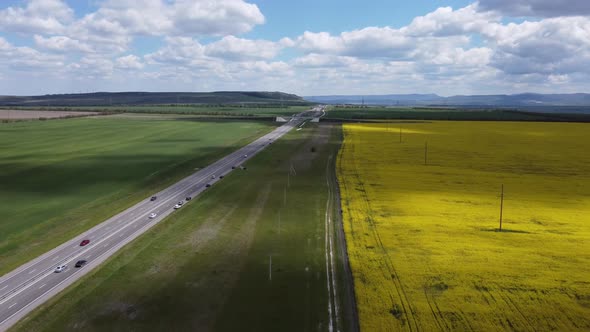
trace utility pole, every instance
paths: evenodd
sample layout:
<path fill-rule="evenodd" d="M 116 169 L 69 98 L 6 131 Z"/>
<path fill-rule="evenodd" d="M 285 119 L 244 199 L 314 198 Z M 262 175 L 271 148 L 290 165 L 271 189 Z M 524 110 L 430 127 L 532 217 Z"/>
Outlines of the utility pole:
<path fill-rule="evenodd" d="M 501 233 L 502 229 L 502 225 L 503 213 L 503 209 L 504 191 L 504 186 L 502 183 L 501 188 L 501 202 L 500 211 L 499 226 L 499 230 Z"/>

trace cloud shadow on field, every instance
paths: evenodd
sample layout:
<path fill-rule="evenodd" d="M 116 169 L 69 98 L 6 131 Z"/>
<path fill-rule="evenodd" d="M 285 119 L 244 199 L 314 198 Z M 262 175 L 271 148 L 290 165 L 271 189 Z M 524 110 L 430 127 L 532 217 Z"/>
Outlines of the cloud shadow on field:
<path fill-rule="evenodd" d="M 99 184 L 110 183 L 122 185 L 134 183 L 138 180 L 149 181 L 154 173 L 173 175 L 173 171 L 177 171 L 196 162 L 200 168 L 218 159 L 220 148 L 198 148 L 198 155 L 192 158 L 188 156 L 184 158 L 177 154 L 162 155 L 156 154 L 141 154 L 129 156 L 111 155 L 104 155 L 87 158 L 83 157 L 58 163 L 43 165 L 13 162 L 7 165 L 12 169 L 21 169 L 21 171 L 0 175 L 1 190 L 8 193 L 32 193 L 47 194 L 49 200 L 52 195 L 61 194 L 79 193 L 87 188 Z M 174 143 L 175 139 L 165 143 Z"/>

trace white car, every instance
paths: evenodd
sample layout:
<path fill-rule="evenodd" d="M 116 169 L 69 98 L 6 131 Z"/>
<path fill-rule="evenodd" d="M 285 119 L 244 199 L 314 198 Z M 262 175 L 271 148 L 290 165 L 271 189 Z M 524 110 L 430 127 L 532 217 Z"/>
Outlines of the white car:
<path fill-rule="evenodd" d="M 155 213 L 150 213 L 148 217 L 150 218 L 148 219 L 153 219 L 158 215 Z"/>
<path fill-rule="evenodd" d="M 217 177 L 214 175 L 212 175 L 211 178 L 214 179 Z"/>
<path fill-rule="evenodd" d="M 60 265 L 55 268 L 54 272 L 56 273 L 60 273 L 66 269 L 67 267 L 67 265 L 65 264 L 61 265 Z"/>
<path fill-rule="evenodd" d="M 180 201 L 174 206 L 174 209 L 180 209 L 178 208 L 182 207 L 183 203 L 184 202 Z"/>
<path fill-rule="evenodd" d="M 244 157 L 245 158 L 249 155 L 245 154 Z"/>

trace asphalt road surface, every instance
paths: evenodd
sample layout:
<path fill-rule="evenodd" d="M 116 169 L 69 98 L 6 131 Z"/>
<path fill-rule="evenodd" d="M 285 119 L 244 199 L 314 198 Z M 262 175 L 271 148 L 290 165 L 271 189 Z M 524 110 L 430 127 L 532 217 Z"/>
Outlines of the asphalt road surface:
<path fill-rule="evenodd" d="M 126 210 L 46 253 L 10 272 L 0 278 L 0 331 L 6 330 L 35 308 L 74 282 L 104 261 L 122 247 L 174 212 L 174 205 L 180 201 L 186 202 L 186 197 L 195 197 L 219 180 L 221 176 L 233 171 L 242 171 L 241 164 L 295 127 L 299 126 L 310 117 L 320 117 L 323 112 L 323 107 L 317 107 L 311 110 L 295 115 L 292 120 L 234 152 L 156 194 L 157 199 L 153 201 L 149 197 Z M 75 264 L 80 260 L 87 260 L 87 265 L 76 269 Z M 68 266 L 61 272 L 55 272 L 56 267 L 64 264 Z M 88 244 L 81 246 L 82 240 L 90 240 Z M 153 218 L 148 217 L 153 213 L 157 215 Z"/>

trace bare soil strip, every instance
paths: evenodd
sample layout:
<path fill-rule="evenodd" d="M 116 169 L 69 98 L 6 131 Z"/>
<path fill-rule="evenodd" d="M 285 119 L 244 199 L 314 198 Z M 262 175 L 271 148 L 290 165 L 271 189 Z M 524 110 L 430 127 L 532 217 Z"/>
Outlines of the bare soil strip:
<path fill-rule="evenodd" d="M 73 117 L 80 117 L 97 115 L 102 113 L 96 112 L 87 112 L 65 111 L 33 111 L 2 109 L 0 109 L 0 120 L 23 120 L 46 119 L 62 118 Z"/>

